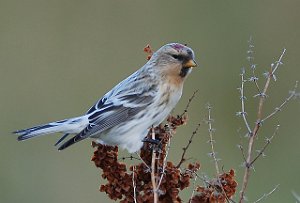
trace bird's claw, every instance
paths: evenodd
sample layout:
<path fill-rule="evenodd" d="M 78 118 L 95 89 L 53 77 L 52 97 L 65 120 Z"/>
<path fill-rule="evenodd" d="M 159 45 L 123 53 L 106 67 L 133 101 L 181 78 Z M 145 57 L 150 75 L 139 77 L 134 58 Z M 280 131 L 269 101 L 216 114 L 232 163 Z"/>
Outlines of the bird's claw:
<path fill-rule="evenodd" d="M 144 142 L 152 144 L 159 145 L 160 144 L 160 140 L 156 139 L 154 139 L 146 137 L 147 138 L 145 138 L 141 141 Z"/>

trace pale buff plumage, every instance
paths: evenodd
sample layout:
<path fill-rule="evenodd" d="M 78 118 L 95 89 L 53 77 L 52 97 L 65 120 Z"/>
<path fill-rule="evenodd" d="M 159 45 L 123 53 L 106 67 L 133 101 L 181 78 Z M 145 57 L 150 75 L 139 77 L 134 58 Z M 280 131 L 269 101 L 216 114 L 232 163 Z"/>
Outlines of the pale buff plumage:
<path fill-rule="evenodd" d="M 96 138 L 98 142 L 109 145 L 117 145 L 127 150 L 132 153 L 138 150 L 142 147 L 142 142 L 151 126 L 156 126 L 164 120 L 175 106 L 181 97 L 185 79 L 196 65 L 193 51 L 188 47 L 178 43 L 171 43 L 164 46 L 154 53 L 150 60 L 141 68 L 117 85 L 107 93 L 93 106 L 89 109 L 85 115 L 33 127 L 28 129 L 16 131 L 15 133 L 19 135 L 18 140 L 23 140 L 42 135 L 60 132 L 65 134 L 55 145 L 59 144 L 70 134 L 76 134 L 75 136 L 64 143 L 59 147 L 59 151 L 73 144 L 88 137 Z"/>

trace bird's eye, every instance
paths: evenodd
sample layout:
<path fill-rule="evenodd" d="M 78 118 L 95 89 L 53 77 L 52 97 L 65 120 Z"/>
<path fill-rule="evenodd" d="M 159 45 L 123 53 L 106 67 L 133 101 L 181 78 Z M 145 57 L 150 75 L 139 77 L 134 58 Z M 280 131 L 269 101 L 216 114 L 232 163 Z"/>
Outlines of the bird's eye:
<path fill-rule="evenodd" d="M 184 58 L 180 55 L 176 55 L 174 54 L 172 55 L 171 55 L 174 59 L 181 60 Z"/>

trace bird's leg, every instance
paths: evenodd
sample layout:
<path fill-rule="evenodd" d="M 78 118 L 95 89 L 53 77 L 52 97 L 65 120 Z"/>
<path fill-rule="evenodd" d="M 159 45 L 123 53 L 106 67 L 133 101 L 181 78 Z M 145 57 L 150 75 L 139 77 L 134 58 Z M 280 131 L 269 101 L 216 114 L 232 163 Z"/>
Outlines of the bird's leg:
<path fill-rule="evenodd" d="M 160 144 L 160 140 L 158 139 L 154 139 L 147 137 L 146 137 L 141 141 L 144 142 L 152 144 L 159 145 Z"/>
<path fill-rule="evenodd" d="M 150 128 L 151 134 L 151 137 L 148 136 L 143 139 L 142 142 L 151 143 L 149 144 L 159 145 L 161 140 L 159 139 L 157 139 L 155 137 L 155 136 L 152 136 L 153 134 L 155 135 L 155 127 L 153 126 Z M 154 140 L 153 138 L 154 138 L 155 138 Z"/>

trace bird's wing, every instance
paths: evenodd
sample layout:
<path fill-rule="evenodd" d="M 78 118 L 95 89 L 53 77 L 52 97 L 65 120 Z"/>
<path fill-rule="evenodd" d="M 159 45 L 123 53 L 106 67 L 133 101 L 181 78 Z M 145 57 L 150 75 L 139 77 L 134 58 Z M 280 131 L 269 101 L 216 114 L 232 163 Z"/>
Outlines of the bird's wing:
<path fill-rule="evenodd" d="M 112 103 L 104 105 L 101 109 L 94 112 L 90 114 L 88 118 L 90 123 L 80 134 L 87 137 L 96 134 L 100 133 L 125 121 L 131 119 L 142 110 L 144 109 L 153 102 L 154 97 L 149 95 L 133 94 L 124 96 L 117 101 L 118 105 Z M 128 103 L 132 103 L 129 105 L 128 107 Z"/>
<path fill-rule="evenodd" d="M 127 86 L 122 86 L 122 82 L 109 92 L 92 107 L 87 113 L 89 121 L 88 126 L 78 134 L 60 146 L 59 151 L 75 143 L 88 137 L 105 131 L 123 122 L 131 119 L 141 111 L 151 104 L 154 100 L 157 90 L 157 85 L 153 83 L 141 83 L 145 80 L 139 80 L 137 77 L 135 80 L 126 82 Z"/>

